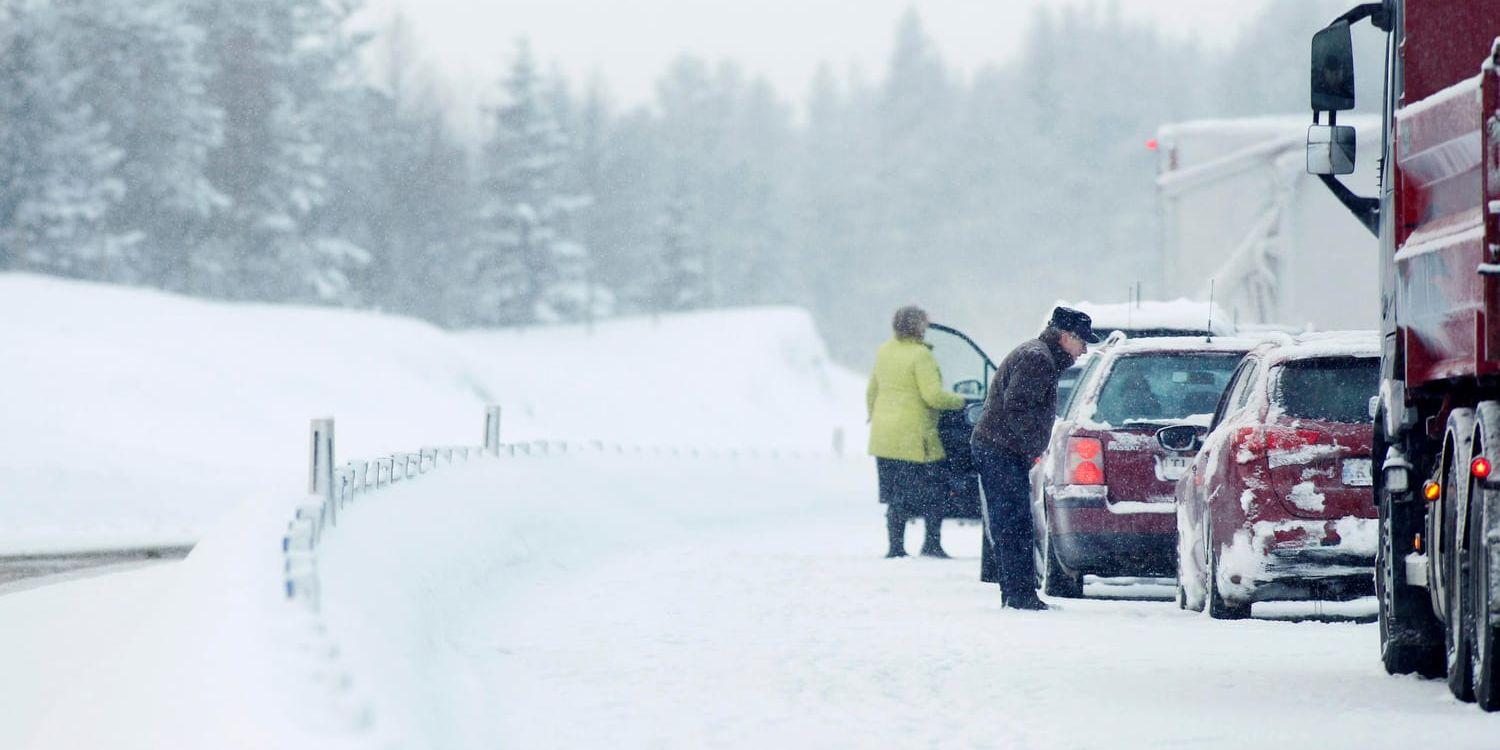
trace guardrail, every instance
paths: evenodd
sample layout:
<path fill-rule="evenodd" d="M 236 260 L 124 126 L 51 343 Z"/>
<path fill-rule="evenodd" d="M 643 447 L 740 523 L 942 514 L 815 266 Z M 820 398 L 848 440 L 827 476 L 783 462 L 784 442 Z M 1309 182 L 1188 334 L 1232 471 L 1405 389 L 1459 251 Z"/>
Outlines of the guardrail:
<path fill-rule="evenodd" d="M 501 412 L 500 406 L 488 406 L 485 412 L 484 443 L 479 446 L 435 447 L 368 460 L 350 461 L 335 467 L 334 420 L 330 418 L 312 420 L 309 468 L 309 497 L 297 507 L 282 539 L 286 598 L 301 602 L 316 613 L 321 603 L 316 551 L 323 534 L 337 526 L 340 514 L 365 494 L 396 484 L 409 481 L 436 469 L 485 457 L 498 458 L 504 450 L 514 456 L 516 446 L 502 446 L 499 440 Z"/>
<path fill-rule="evenodd" d="M 330 714 L 348 729 L 367 729 L 373 724 L 372 707 L 354 691 L 352 676 L 340 661 L 340 651 L 321 619 L 322 589 L 318 568 L 318 549 L 323 539 L 364 496 L 450 466 L 488 459 L 584 454 L 602 454 L 721 459 L 801 459 L 844 455 L 843 429 L 833 431 L 831 451 L 818 451 L 742 448 L 690 448 L 660 445 L 635 445 L 597 440 L 584 442 L 537 440 L 506 444 L 501 442 L 501 407 L 492 404 L 485 409 L 483 439 L 480 445 L 433 447 L 371 459 L 335 463 L 334 419 L 312 419 L 310 430 L 308 496 L 297 505 L 282 537 L 284 598 L 300 606 L 309 618 L 309 627 L 303 631 L 304 645 L 321 658 L 308 665 L 315 678 L 333 689 Z"/>

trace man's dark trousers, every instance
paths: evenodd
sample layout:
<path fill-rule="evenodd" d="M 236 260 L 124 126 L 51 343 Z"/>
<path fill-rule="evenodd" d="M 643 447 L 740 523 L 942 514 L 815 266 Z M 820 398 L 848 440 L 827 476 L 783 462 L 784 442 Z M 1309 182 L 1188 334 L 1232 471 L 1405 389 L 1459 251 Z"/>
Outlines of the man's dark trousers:
<path fill-rule="evenodd" d="M 988 533 L 994 544 L 994 561 L 998 566 L 998 579 L 1004 598 L 1008 601 L 1024 600 L 1035 596 L 1035 571 L 1033 555 L 1033 535 L 1029 471 L 1033 462 L 1007 451 L 987 446 L 976 441 L 973 452 L 983 486 L 988 522 Z"/>

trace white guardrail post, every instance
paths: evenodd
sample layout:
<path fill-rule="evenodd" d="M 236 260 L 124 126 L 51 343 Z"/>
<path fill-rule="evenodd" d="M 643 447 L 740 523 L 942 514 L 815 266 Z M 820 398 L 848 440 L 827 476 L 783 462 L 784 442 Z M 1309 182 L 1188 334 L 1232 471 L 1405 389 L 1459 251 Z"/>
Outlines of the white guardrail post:
<path fill-rule="evenodd" d="M 486 406 L 483 446 L 484 452 L 491 457 L 498 457 L 500 448 L 501 407 L 497 405 Z"/>
<path fill-rule="evenodd" d="M 331 417 L 311 420 L 311 443 L 309 493 L 322 498 L 328 510 L 330 525 L 337 525 L 337 505 L 334 501 L 334 421 Z"/>

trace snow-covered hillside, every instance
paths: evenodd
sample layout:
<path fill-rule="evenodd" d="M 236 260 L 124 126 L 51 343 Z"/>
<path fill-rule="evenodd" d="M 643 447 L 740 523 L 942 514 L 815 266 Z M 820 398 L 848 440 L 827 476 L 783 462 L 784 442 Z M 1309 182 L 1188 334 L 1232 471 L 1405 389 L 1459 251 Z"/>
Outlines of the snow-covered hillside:
<path fill-rule="evenodd" d="M 0 352 L 6 353 L 0 375 L 0 513 L 0 552 L 190 541 L 239 500 L 298 493 L 305 489 L 307 425 L 310 417 L 335 416 L 340 457 L 370 456 L 424 446 L 478 443 L 483 403 L 505 406 L 504 437 L 622 438 L 641 443 L 828 447 L 836 426 L 849 429 L 849 445 L 859 448 L 863 418 L 858 379 L 830 362 L 808 316 L 795 309 L 759 309 L 603 323 L 596 328 L 450 333 L 411 319 L 327 309 L 209 302 L 156 292 L 19 274 L 2 274 L 0 286 Z"/>

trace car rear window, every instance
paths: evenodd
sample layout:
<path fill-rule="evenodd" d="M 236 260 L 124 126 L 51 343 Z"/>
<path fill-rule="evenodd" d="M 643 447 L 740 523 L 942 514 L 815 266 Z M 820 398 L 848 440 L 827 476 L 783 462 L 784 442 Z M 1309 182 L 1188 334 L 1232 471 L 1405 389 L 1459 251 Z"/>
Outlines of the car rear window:
<path fill-rule="evenodd" d="M 1379 385 L 1379 359 L 1374 357 L 1350 357 L 1346 356 L 1298 360 L 1282 364 L 1276 383 L 1274 398 L 1285 414 L 1298 418 L 1349 423 L 1369 423 L 1368 402 L 1377 393 Z"/>
<path fill-rule="evenodd" d="M 1114 425 L 1123 425 L 1135 421 L 1158 421 L 1179 419 L 1198 414 L 1211 414 L 1243 354 L 1232 352 L 1204 352 L 1199 353 L 1144 354 L 1124 356 L 1111 368 L 1096 400 L 1094 420 Z"/>

